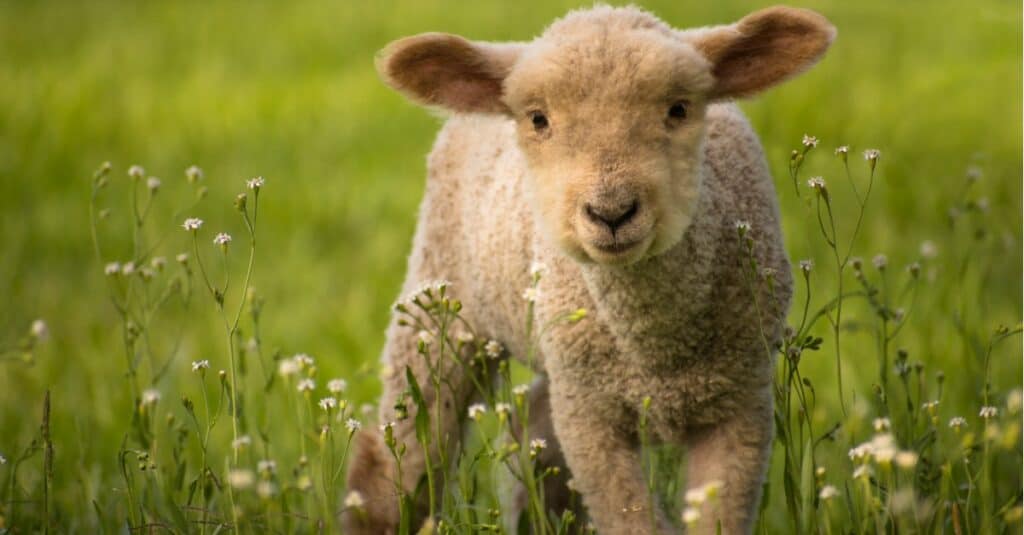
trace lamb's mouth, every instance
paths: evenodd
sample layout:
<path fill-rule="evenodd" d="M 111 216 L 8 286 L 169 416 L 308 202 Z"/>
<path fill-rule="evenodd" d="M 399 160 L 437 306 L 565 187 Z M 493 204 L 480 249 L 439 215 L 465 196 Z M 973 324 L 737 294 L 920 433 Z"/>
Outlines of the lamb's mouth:
<path fill-rule="evenodd" d="M 617 255 L 625 253 L 642 244 L 646 240 L 638 240 L 625 242 L 616 240 L 616 241 L 609 243 L 594 243 L 593 245 L 597 250 L 610 255 Z"/>

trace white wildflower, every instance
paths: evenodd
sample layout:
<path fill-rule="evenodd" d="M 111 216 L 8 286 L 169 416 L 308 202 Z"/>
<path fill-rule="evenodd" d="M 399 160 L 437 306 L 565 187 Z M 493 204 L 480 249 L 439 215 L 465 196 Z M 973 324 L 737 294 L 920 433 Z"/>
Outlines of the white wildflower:
<path fill-rule="evenodd" d="M 278 372 L 281 376 L 286 377 L 297 374 L 301 370 L 299 363 L 292 359 L 282 359 L 279 363 L 278 368 Z"/>
<path fill-rule="evenodd" d="M 141 398 L 142 404 L 147 405 L 155 405 L 161 398 L 161 394 L 159 390 L 150 388 L 142 392 Z"/>
<path fill-rule="evenodd" d="M 512 393 L 517 396 L 525 396 L 528 392 L 531 387 L 527 384 L 521 384 L 512 388 Z"/>
<path fill-rule="evenodd" d="M 529 271 L 531 278 L 537 279 L 543 276 L 547 273 L 548 269 L 546 265 L 542 263 L 537 261 L 533 261 L 530 266 Z"/>
<path fill-rule="evenodd" d="M 867 478 L 871 476 L 872 472 L 870 466 L 866 465 L 861 465 L 854 469 L 852 476 L 854 479 Z"/>
<path fill-rule="evenodd" d="M 186 179 L 191 183 L 198 181 L 203 179 L 204 174 L 201 168 L 195 165 L 192 165 L 185 170 Z"/>
<path fill-rule="evenodd" d="M 124 276 L 129 276 L 135 273 L 136 267 L 134 262 L 125 262 L 121 267 L 121 271 Z"/>
<path fill-rule="evenodd" d="M 260 460 L 257 465 L 258 472 L 265 474 L 274 474 L 276 471 L 276 462 L 273 460 Z"/>
<path fill-rule="evenodd" d="M 365 501 L 362 495 L 359 491 L 351 490 L 346 496 L 343 503 L 346 508 L 361 508 L 365 505 Z"/>
<path fill-rule="evenodd" d="M 532 303 L 536 303 L 540 296 L 540 292 L 538 288 L 534 287 L 528 287 L 523 291 L 522 295 L 523 299 L 527 301 Z"/>
<path fill-rule="evenodd" d="M 110 276 L 114 276 L 119 274 L 121 270 L 121 265 L 117 262 L 110 262 L 105 265 L 104 270 L 105 275 Z"/>
<path fill-rule="evenodd" d="M 480 403 L 476 403 L 471 405 L 468 409 L 468 415 L 471 419 L 478 420 L 488 410 L 485 404 Z"/>
<path fill-rule="evenodd" d="M 488 357 L 495 359 L 500 357 L 504 349 L 502 345 L 498 341 L 494 340 L 490 340 L 484 347 L 485 352 Z"/>
<path fill-rule="evenodd" d="M 799 266 L 802 272 L 806 274 L 810 273 L 813 268 L 814 264 L 813 260 L 809 259 L 799 260 Z"/>
<path fill-rule="evenodd" d="M 310 378 L 306 378 L 299 381 L 297 385 L 297 390 L 300 392 L 312 392 L 315 388 L 315 381 Z"/>
<path fill-rule="evenodd" d="M 128 170 L 128 174 L 131 178 L 136 179 L 141 179 L 145 174 L 144 168 L 139 165 L 131 165 Z"/>
<path fill-rule="evenodd" d="M 239 469 L 234 469 L 229 472 L 228 477 L 228 481 L 231 486 L 237 489 L 245 489 L 251 487 L 255 482 L 255 477 L 251 470 Z"/>
<path fill-rule="evenodd" d="M 359 430 L 362 426 L 361 422 L 353 418 L 348 418 L 344 424 L 349 433 L 353 433 Z"/>
<path fill-rule="evenodd" d="M 811 188 L 817 191 L 820 191 L 826 189 L 826 183 L 821 175 L 816 177 L 812 177 L 807 181 L 807 185 Z"/>
<path fill-rule="evenodd" d="M 819 493 L 819 498 L 824 501 L 830 500 L 839 496 L 839 493 L 836 487 L 832 485 L 825 485 Z"/>
<path fill-rule="evenodd" d="M 906 469 L 913 468 L 916 464 L 918 460 L 918 454 L 913 451 L 901 451 L 895 455 L 895 463 L 900 467 Z"/>
<path fill-rule="evenodd" d="M 457 342 L 464 344 L 468 344 L 473 342 L 474 338 L 473 334 L 467 331 L 461 331 L 456 334 L 456 338 Z"/>
<path fill-rule="evenodd" d="M 887 267 L 888 263 L 888 259 L 886 255 L 882 254 L 878 254 L 872 258 L 872 263 L 877 270 L 883 270 Z"/>
<path fill-rule="evenodd" d="M 742 235 L 751 232 L 751 225 L 749 222 L 742 220 L 738 220 L 734 222 L 735 229 Z"/>
<path fill-rule="evenodd" d="M 873 422 L 873 426 L 876 432 L 881 432 L 889 430 L 891 427 L 891 423 L 889 418 L 875 418 Z"/>
<path fill-rule="evenodd" d="M 809 148 L 816 147 L 819 141 L 816 137 L 805 134 L 803 137 L 802 142 L 803 146 Z"/>
<path fill-rule="evenodd" d="M 835 150 L 835 154 L 838 155 L 844 155 L 848 153 L 849 151 L 849 147 L 845 145 L 844 145 L 837 147 Z"/>
<path fill-rule="evenodd" d="M 272 497 L 277 493 L 277 489 L 273 482 L 265 480 L 261 480 L 257 485 L 256 491 L 259 496 L 264 499 L 268 499 Z"/>
<path fill-rule="evenodd" d="M 420 343 L 426 345 L 430 345 L 433 341 L 434 337 L 429 331 L 425 330 L 421 330 L 417 332 L 417 337 Z"/>
<path fill-rule="evenodd" d="M 327 386 L 328 391 L 335 394 L 340 394 L 344 392 L 347 388 L 347 383 L 344 379 L 336 378 L 328 381 Z"/>
<path fill-rule="evenodd" d="M 47 323 L 41 319 L 35 319 L 30 326 L 30 333 L 38 342 L 46 342 L 49 338 L 49 329 Z"/>
<path fill-rule="evenodd" d="M 1014 389 L 1007 394 L 1006 401 L 1007 411 L 1011 414 L 1016 414 L 1020 412 L 1022 407 L 1022 393 L 1021 389 Z"/>
<path fill-rule="evenodd" d="M 175 260 L 180 264 L 186 264 L 188 261 L 189 255 L 186 253 L 181 253 L 177 255 L 176 254 Z"/>
<path fill-rule="evenodd" d="M 329 411 L 334 409 L 338 407 L 338 402 L 336 398 L 332 397 L 327 397 L 321 399 L 318 403 L 321 409 L 325 411 Z"/>
<path fill-rule="evenodd" d="M 232 241 L 232 237 L 226 233 L 222 232 L 217 234 L 213 240 L 213 243 L 217 245 L 227 245 Z"/>
<path fill-rule="evenodd" d="M 547 443 L 545 439 L 541 438 L 535 438 L 530 441 L 529 446 L 532 451 L 537 452 L 541 451 L 547 447 Z"/>
<path fill-rule="evenodd" d="M 205 360 L 192 361 L 191 368 L 193 372 L 203 372 L 209 368 L 210 364 L 209 360 Z"/>
<path fill-rule="evenodd" d="M 949 423 L 949 427 L 955 430 L 959 431 L 961 427 L 967 427 L 967 422 L 965 418 L 957 416 L 950 419 Z"/>
<path fill-rule="evenodd" d="M 147 188 L 152 192 L 156 191 L 162 186 L 162 182 L 159 178 L 155 177 L 149 177 L 147 180 Z"/>
<path fill-rule="evenodd" d="M 4 455 L 0 454 L 0 465 L 3 465 L 8 463 L 7 459 Z"/>
<path fill-rule="evenodd" d="M 500 403 L 496 403 L 494 409 L 496 414 L 500 416 L 507 416 L 511 413 L 512 408 L 511 404 L 503 402 L 498 402 Z"/>
<path fill-rule="evenodd" d="M 922 258 L 927 259 L 931 259 L 938 255 L 938 249 L 934 242 L 927 240 L 921 243 L 919 251 Z"/>
<path fill-rule="evenodd" d="M 150 265 L 155 269 L 159 271 L 165 267 L 167 261 L 165 257 L 161 256 L 156 256 L 151 259 Z"/>
<path fill-rule="evenodd" d="M 250 437 L 247 435 L 241 435 L 232 441 L 232 448 L 236 450 L 240 450 L 251 445 L 252 442 Z"/>
<path fill-rule="evenodd" d="M 873 162 L 878 160 L 881 154 L 879 150 L 875 149 L 869 149 L 864 151 L 863 155 L 865 160 L 870 161 L 868 162 Z"/>
<path fill-rule="evenodd" d="M 701 514 L 698 508 L 692 507 L 687 507 L 682 514 L 682 519 L 685 524 L 690 525 L 694 524 L 701 519 Z"/>
<path fill-rule="evenodd" d="M 993 406 L 983 406 L 979 412 L 979 416 L 984 419 L 990 419 L 996 417 L 998 413 L 998 409 Z"/>
<path fill-rule="evenodd" d="M 314 364 L 314 358 L 304 353 L 300 353 L 293 356 L 293 358 L 297 365 L 301 368 L 311 368 Z"/>
<path fill-rule="evenodd" d="M 873 448 L 871 442 L 865 442 L 849 450 L 848 453 L 849 458 L 854 461 L 862 461 L 870 457 L 873 452 Z"/>
<path fill-rule="evenodd" d="M 250 179 L 246 181 L 246 186 L 250 189 L 257 190 L 263 187 L 265 183 L 263 176 L 259 176 Z"/>
<path fill-rule="evenodd" d="M 202 226 L 203 222 L 201 219 L 195 218 L 187 218 L 182 225 L 185 230 L 190 231 L 196 231 Z"/>

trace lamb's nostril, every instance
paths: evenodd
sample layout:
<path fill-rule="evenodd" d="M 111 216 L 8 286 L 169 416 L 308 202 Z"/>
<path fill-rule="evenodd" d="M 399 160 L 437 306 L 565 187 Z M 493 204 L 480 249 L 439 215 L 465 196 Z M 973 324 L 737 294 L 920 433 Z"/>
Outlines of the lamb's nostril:
<path fill-rule="evenodd" d="M 612 207 L 606 207 L 596 206 L 589 203 L 585 205 L 584 209 L 587 216 L 592 222 L 606 226 L 613 233 L 634 218 L 638 212 L 639 208 L 639 202 L 635 200 L 631 203 Z"/>

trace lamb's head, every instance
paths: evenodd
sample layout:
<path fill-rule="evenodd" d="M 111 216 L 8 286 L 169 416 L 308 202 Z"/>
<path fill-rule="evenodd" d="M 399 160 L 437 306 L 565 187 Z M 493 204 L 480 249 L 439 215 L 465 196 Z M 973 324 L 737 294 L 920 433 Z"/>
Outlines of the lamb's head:
<path fill-rule="evenodd" d="M 781 7 L 754 12 L 733 25 L 675 31 L 650 14 L 634 8 L 600 7 L 571 13 L 530 43 L 497 44 L 474 42 L 449 34 L 423 34 L 393 42 L 378 57 L 378 69 L 389 84 L 418 102 L 457 112 L 503 114 L 516 123 L 518 143 L 529 167 L 528 180 L 541 225 L 566 252 L 581 260 L 610 264 L 628 264 L 665 251 L 677 243 L 691 222 L 701 189 L 705 109 L 710 102 L 750 95 L 805 70 L 822 56 L 836 33 L 826 19 L 811 11 Z"/>

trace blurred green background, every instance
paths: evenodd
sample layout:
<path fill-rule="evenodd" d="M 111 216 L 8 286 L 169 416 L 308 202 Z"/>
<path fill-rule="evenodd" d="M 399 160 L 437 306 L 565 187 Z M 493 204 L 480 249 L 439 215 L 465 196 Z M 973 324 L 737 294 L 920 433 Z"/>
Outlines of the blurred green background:
<path fill-rule="evenodd" d="M 151 236 L 168 233 L 162 252 L 170 257 L 189 246 L 172 213 L 191 199 L 182 171 L 193 163 L 205 169 L 208 198 L 189 214 L 207 219 L 206 231 L 229 230 L 242 246 L 243 229 L 230 202 L 248 177 L 261 174 L 268 182 L 261 196 L 260 241 L 255 285 L 267 299 L 264 332 L 268 345 L 315 355 L 326 375 L 351 378 L 354 398 L 371 401 L 379 387 L 374 375 L 354 371 L 377 359 L 390 306 L 399 290 L 423 184 L 425 156 L 441 120 L 409 104 L 378 82 L 372 56 L 391 39 L 426 31 L 445 31 L 485 40 L 527 40 L 578 3 L 564 1 L 498 2 L 321 2 L 304 0 L 289 2 L 2 2 L 0 13 L 0 342 L 17 341 L 35 317 L 48 320 L 53 337 L 31 366 L 16 361 L 0 363 L 0 453 L 23 445 L 36 430 L 43 391 L 53 389 L 59 467 L 98 482 L 111 473 L 133 403 L 121 382 L 124 371 L 116 317 L 88 234 L 89 175 L 105 159 L 115 164 L 112 185 L 100 203 L 112 216 L 100 227 L 106 260 L 126 260 L 130 249 L 125 169 L 136 162 L 163 181 Z M 839 28 L 838 39 L 824 61 L 806 74 L 742 105 L 762 139 L 778 185 L 792 257 L 827 260 L 806 207 L 794 197 L 787 173 L 788 156 L 806 132 L 822 139 L 806 171 L 842 185 L 841 167 L 831 151 L 840 144 L 851 145 L 855 170 L 863 176 L 862 149 L 882 150 L 877 186 L 855 254 L 887 253 L 895 269 L 917 259 L 920 242 L 931 239 L 940 251 L 936 269 L 956 270 L 959 239 L 948 223 L 950 203 L 963 199 L 967 166 L 978 165 L 984 176 L 966 195 L 987 198 L 989 210 L 969 232 L 984 232 L 989 238 L 973 252 L 973 273 L 964 284 L 942 283 L 927 287 L 901 343 L 933 369 L 975 368 L 957 325 L 972 322 L 982 330 L 1019 323 L 1021 287 L 1021 2 L 856 1 L 792 2 L 821 11 Z M 645 7 L 677 27 L 726 23 L 766 4 L 739 0 L 717 2 L 643 1 Z M 186 333 L 170 384 L 187 375 L 187 361 L 207 357 L 223 368 L 223 341 L 207 297 L 198 295 L 191 314 L 197 321 Z M 1020 384 L 1020 338 L 1000 353 L 995 365 L 1000 388 Z M 865 392 L 878 370 L 858 360 L 855 336 L 847 353 L 851 384 Z M 826 351 L 807 373 L 829 379 L 833 368 Z M 979 384 L 950 385 L 965 404 L 976 398 Z M 77 492 L 69 477 L 59 484 L 65 492 Z M 176 337 L 171 317 L 163 333 Z"/>

